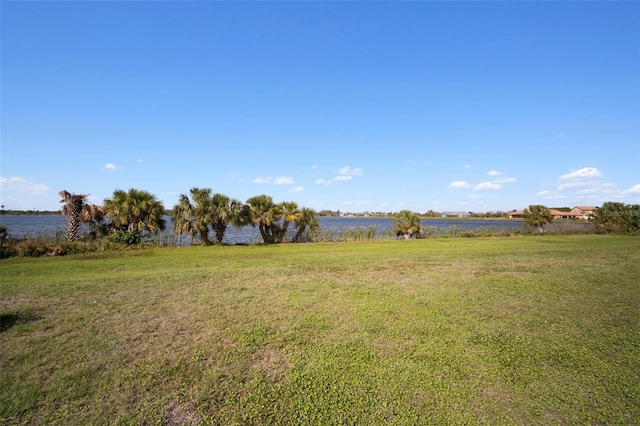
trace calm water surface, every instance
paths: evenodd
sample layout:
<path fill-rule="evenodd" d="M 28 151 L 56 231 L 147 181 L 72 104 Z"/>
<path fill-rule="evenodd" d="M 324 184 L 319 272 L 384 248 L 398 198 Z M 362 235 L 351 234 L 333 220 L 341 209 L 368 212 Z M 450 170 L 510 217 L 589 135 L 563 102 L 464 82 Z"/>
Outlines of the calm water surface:
<path fill-rule="evenodd" d="M 62 215 L 0 215 L 0 224 L 7 226 L 9 234 L 18 238 L 30 236 L 52 236 L 59 232 L 64 232 L 66 220 Z M 382 239 L 392 237 L 392 218 L 340 217 L 319 217 L 320 227 L 319 234 L 331 237 L 355 229 L 360 229 L 373 227 L 375 238 Z M 496 229 L 500 231 L 508 231 L 523 230 L 523 225 L 521 221 L 513 220 L 486 220 L 428 219 L 422 219 L 422 225 L 426 232 L 432 234 L 440 234 L 448 232 L 453 227 L 461 231 L 469 231 L 484 228 Z M 261 242 L 259 231 L 255 228 L 247 226 L 239 229 L 229 225 L 223 241 L 229 244 L 248 244 Z M 160 239 L 169 243 L 186 245 L 190 244 L 190 239 L 186 237 L 181 238 L 172 234 L 172 226 L 170 218 L 166 216 L 167 227 Z M 211 239 L 215 235 L 211 233 Z"/>

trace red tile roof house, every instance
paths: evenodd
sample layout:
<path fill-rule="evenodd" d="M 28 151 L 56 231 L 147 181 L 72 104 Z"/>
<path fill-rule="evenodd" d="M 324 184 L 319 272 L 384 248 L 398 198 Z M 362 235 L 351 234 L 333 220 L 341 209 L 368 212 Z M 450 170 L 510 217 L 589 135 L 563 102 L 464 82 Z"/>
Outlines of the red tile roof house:
<path fill-rule="evenodd" d="M 549 209 L 550 212 L 554 219 L 580 219 L 587 220 L 593 213 L 597 208 L 593 206 L 578 206 L 573 208 L 570 212 L 564 212 L 553 209 Z M 509 213 L 508 217 L 511 219 L 516 218 L 523 218 L 524 214 L 524 210 L 520 210 Z"/>
<path fill-rule="evenodd" d="M 590 216 L 594 214 L 597 207 L 593 206 L 577 206 L 572 209 L 571 212 L 575 214 L 580 218 L 586 220 L 588 220 Z"/>

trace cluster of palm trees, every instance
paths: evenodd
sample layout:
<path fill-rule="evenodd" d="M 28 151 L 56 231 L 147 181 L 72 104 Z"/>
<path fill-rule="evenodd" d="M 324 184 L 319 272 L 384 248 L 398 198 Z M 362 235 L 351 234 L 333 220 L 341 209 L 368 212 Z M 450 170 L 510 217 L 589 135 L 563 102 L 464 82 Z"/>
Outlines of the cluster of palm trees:
<path fill-rule="evenodd" d="M 192 188 L 188 194 L 181 194 L 171 213 L 174 234 L 200 238 L 201 244 L 211 244 L 210 232 L 215 233 L 215 242 L 221 243 L 228 225 L 239 226 L 249 225 L 258 228 L 264 243 L 275 243 L 287 241 L 300 242 L 306 229 L 314 231 L 320 226 L 314 209 L 301 208 L 294 202 L 275 203 L 271 196 L 261 195 L 250 198 L 244 203 L 220 193 L 215 193 L 209 188 Z M 112 197 L 105 199 L 103 207 L 87 203 L 87 195 L 70 193 L 65 190 L 60 192 L 62 205 L 61 212 L 67 219 L 66 237 L 69 242 L 78 239 L 82 223 L 86 225 L 91 235 L 95 237 L 108 235 L 115 232 L 123 232 L 134 235 L 155 234 L 166 228 L 164 217 L 166 211 L 162 203 L 152 194 L 146 191 L 131 189 L 129 191 L 115 190 Z"/>

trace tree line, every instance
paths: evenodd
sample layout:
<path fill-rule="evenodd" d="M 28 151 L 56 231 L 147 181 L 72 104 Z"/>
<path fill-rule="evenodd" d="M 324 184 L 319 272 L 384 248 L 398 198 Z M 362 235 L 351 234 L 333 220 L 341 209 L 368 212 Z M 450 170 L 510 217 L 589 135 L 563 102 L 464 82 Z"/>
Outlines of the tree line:
<path fill-rule="evenodd" d="M 87 195 L 71 193 L 65 190 L 60 192 L 62 206 L 61 211 L 67 220 L 65 236 L 68 241 L 74 241 L 79 238 L 82 224 L 86 226 L 89 236 L 95 238 L 107 237 L 130 244 L 141 241 L 145 235 L 156 234 L 166 228 L 165 214 L 169 213 L 172 220 L 174 234 L 199 238 L 202 244 L 222 243 L 226 231 L 229 225 L 238 227 L 249 225 L 258 228 L 264 243 L 273 243 L 284 242 L 289 235 L 288 230 L 293 228 L 294 232 L 288 241 L 299 242 L 305 230 L 316 230 L 319 226 L 316 212 L 312 209 L 298 207 L 297 203 L 290 201 L 277 203 L 269 196 L 264 194 L 249 198 L 245 203 L 220 193 L 213 193 L 212 188 L 192 188 L 188 194 L 181 194 L 178 201 L 168 213 L 161 201 L 149 192 L 132 188 L 127 191 L 116 189 L 111 197 L 105 199 L 102 206 L 87 203 Z"/>
<path fill-rule="evenodd" d="M 632 205 L 618 202 L 605 202 L 601 207 L 597 208 L 589 219 L 597 232 L 609 232 L 627 234 L 636 234 L 640 233 L 640 205 L 636 204 Z M 540 233 L 544 232 L 546 226 L 552 222 L 554 218 L 548 208 L 542 205 L 530 205 L 523 213 L 524 223 L 527 227 L 536 229 Z"/>
<path fill-rule="evenodd" d="M 299 206 L 294 201 L 274 202 L 272 197 L 264 194 L 252 197 L 243 202 L 220 193 L 214 193 L 211 188 L 194 188 L 186 194 L 181 194 L 178 201 L 169 212 L 172 220 L 174 234 L 196 237 L 205 245 L 222 242 L 228 226 L 251 226 L 258 229 L 264 243 L 301 242 L 305 231 L 315 231 L 320 227 L 316 210 Z M 162 202 L 149 192 L 132 188 L 127 191 L 116 189 L 111 197 L 105 199 L 102 206 L 88 203 L 86 194 L 74 194 L 64 190 L 59 192 L 63 204 L 61 211 L 67 220 L 65 238 L 70 242 L 79 239 L 83 224 L 88 231 L 88 237 L 96 239 L 107 237 L 114 241 L 132 244 L 142 241 L 145 235 L 156 234 L 166 228 L 164 216 L 168 213 Z M 419 214 L 404 210 L 394 215 L 394 232 L 398 237 L 411 238 L 423 236 Z"/>
<path fill-rule="evenodd" d="M 220 193 L 214 193 L 211 188 L 194 188 L 186 194 L 181 194 L 178 202 L 170 211 L 174 234 L 198 237 L 202 244 L 222 243 L 226 231 L 229 225 L 239 227 L 248 225 L 258 229 L 265 244 L 285 242 L 300 242 L 306 230 L 315 231 L 319 226 L 317 211 L 306 207 L 301 208 L 293 201 L 275 203 L 272 197 L 264 194 L 252 197 L 243 202 Z M 65 190 L 60 192 L 62 206 L 61 212 L 67 218 L 66 239 L 71 242 L 79 238 L 83 223 L 86 227 L 90 237 L 99 238 L 107 236 L 118 241 L 133 243 L 141 241 L 145 234 L 155 234 L 166 228 L 164 217 L 167 212 L 163 204 L 151 193 L 133 188 L 127 191 L 116 189 L 111 197 L 105 199 L 102 206 L 87 203 L 87 195 L 71 193 Z M 616 202 L 605 202 L 590 219 L 597 230 L 607 232 L 640 233 L 640 205 L 628 205 Z M 404 210 L 394 215 L 393 232 L 399 237 L 418 238 L 424 234 L 420 222 L 420 215 L 409 210 Z M 532 205 L 524 211 L 524 225 L 543 233 L 545 226 L 554 220 L 547 207 L 540 205 Z"/>

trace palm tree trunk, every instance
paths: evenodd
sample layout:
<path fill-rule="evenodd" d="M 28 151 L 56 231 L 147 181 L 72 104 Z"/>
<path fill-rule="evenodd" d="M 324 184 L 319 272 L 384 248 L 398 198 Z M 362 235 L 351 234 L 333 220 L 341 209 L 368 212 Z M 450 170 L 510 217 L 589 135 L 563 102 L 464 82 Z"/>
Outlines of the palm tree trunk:
<path fill-rule="evenodd" d="M 203 244 L 207 245 L 211 243 L 210 242 L 208 235 L 208 229 L 201 229 L 200 232 L 200 238 Z"/>
<path fill-rule="evenodd" d="M 291 241 L 294 242 L 299 242 L 300 239 L 306 228 L 306 224 L 301 224 L 298 229 Z"/>
<path fill-rule="evenodd" d="M 226 230 L 226 224 L 222 223 L 218 223 L 220 224 L 216 224 L 215 228 L 216 236 L 217 243 L 222 243 L 223 237 Z"/>

